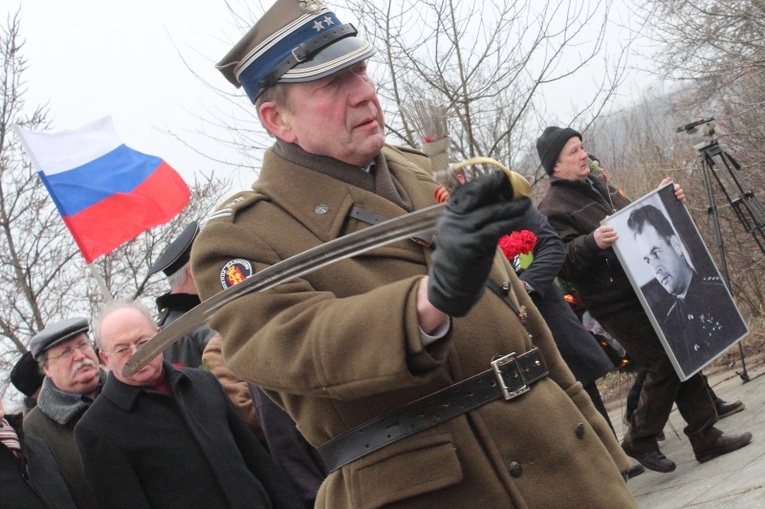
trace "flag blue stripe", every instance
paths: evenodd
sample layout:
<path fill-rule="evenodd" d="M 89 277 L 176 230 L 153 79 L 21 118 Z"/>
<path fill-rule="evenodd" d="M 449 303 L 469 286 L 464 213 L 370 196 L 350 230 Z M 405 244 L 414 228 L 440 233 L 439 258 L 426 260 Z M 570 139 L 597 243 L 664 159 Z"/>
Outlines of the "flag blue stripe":
<path fill-rule="evenodd" d="M 162 162 L 161 158 L 140 153 L 124 145 L 86 164 L 68 171 L 51 175 L 41 175 L 62 216 L 71 216 L 117 193 L 130 193 L 156 170 Z"/>

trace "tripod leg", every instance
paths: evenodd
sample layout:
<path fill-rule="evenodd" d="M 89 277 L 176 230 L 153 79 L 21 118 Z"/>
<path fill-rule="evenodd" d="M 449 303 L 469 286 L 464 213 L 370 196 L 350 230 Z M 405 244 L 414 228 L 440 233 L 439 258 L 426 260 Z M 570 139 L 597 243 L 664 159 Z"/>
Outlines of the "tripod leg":
<path fill-rule="evenodd" d="M 710 175 L 714 173 L 714 161 L 710 152 L 704 151 L 701 155 L 703 176 L 709 205 L 708 212 L 712 217 L 714 230 L 715 239 L 719 254 L 721 266 L 721 270 L 726 286 L 730 292 L 731 287 L 725 251 L 711 177 Z M 744 384 L 750 381 L 746 366 L 745 356 L 742 344 L 739 341 L 739 353 L 742 365 L 742 373 L 737 372 Z M 747 226 L 730 197 L 729 193 L 722 182 L 715 173 L 715 178 L 732 207 L 737 210 L 737 214 L 746 229 Z M 726 168 L 729 172 L 733 172 L 723 156 L 724 152 L 718 146 L 716 153 L 722 158 Z M 765 255 L 765 251 L 755 235 L 756 242 Z M 734 179 L 738 176 L 732 175 Z"/>

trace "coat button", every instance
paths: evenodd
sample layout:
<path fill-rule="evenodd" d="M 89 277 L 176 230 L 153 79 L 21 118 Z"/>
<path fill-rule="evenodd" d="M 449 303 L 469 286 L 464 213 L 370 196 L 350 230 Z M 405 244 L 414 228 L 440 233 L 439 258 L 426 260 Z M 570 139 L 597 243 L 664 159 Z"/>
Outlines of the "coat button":
<path fill-rule="evenodd" d="M 584 437 L 585 431 L 585 426 L 583 423 L 579 423 L 576 428 L 575 435 L 576 433 L 577 438 L 581 439 Z"/>
<path fill-rule="evenodd" d="M 523 472 L 523 467 L 520 463 L 516 461 L 512 461 L 509 466 L 509 471 L 512 476 L 516 478 L 522 477 L 521 476 Z"/>
<path fill-rule="evenodd" d="M 316 206 L 314 210 L 316 214 L 321 215 L 326 214 L 329 210 L 329 206 L 325 204 L 320 204 Z"/>

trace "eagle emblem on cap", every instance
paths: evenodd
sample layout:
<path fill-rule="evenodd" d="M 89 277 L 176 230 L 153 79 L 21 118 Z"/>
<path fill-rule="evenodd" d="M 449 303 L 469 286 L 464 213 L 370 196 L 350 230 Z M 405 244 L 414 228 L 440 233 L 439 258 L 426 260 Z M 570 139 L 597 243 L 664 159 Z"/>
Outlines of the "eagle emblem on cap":
<path fill-rule="evenodd" d="M 299 6 L 302 11 L 308 14 L 312 14 L 317 12 L 325 6 L 321 0 L 299 0 Z"/>

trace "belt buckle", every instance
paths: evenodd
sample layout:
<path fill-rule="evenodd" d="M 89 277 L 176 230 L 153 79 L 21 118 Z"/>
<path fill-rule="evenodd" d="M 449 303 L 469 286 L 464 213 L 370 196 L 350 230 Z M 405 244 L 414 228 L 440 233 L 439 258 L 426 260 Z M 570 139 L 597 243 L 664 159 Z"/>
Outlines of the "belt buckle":
<path fill-rule="evenodd" d="M 519 363 L 515 352 L 514 352 L 498 358 L 492 361 L 491 364 L 505 400 L 510 400 L 524 393 L 529 391 L 529 387 L 524 376 L 523 371 Z M 516 371 L 521 381 L 521 385 L 519 388 L 511 390 L 505 382 L 501 367 L 514 362 Z"/>

